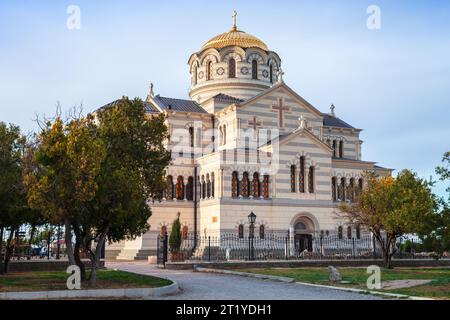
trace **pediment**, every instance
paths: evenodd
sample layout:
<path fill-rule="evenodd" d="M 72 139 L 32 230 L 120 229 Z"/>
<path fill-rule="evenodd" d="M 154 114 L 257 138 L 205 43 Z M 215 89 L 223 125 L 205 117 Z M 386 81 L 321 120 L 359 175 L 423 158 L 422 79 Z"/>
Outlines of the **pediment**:
<path fill-rule="evenodd" d="M 306 109 L 309 113 L 315 117 L 322 119 L 323 118 L 323 114 L 311 104 L 293 90 L 283 82 L 278 84 L 277 84 L 263 92 L 241 103 L 237 104 L 238 108 L 245 108 L 251 105 L 256 104 L 270 97 L 278 98 L 282 94 L 289 97 L 291 99 L 297 104 L 301 106 Z"/>

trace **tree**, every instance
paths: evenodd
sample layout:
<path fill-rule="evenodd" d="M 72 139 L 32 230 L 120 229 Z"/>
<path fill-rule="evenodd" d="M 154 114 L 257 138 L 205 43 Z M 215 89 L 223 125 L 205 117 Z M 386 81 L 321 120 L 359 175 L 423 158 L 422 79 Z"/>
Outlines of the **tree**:
<path fill-rule="evenodd" d="M 169 242 L 171 253 L 178 253 L 180 249 L 182 241 L 181 228 L 180 218 L 180 214 L 179 211 L 177 217 L 173 222 L 172 227 L 169 239 Z"/>
<path fill-rule="evenodd" d="M 408 170 L 403 170 L 394 178 L 390 176 L 378 177 L 373 173 L 367 173 L 365 179 L 367 183 L 366 187 L 361 191 L 354 203 L 345 203 L 340 206 L 340 210 L 349 221 L 364 226 L 371 232 L 382 249 L 385 268 L 391 268 L 391 261 L 396 249 L 396 242 L 398 238 L 406 234 L 417 233 L 421 232 L 425 227 L 428 221 L 433 218 L 433 210 L 435 206 L 435 201 L 430 189 L 429 183 L 422 179 L 418 178 L 416 174 Z"/>
<path fill-rule="evenodd" d="M 24 178 L 28 193 L 28 202 L 31 207 L 43 213 L 50 223 L 59 225 L 64 223 L 65 229 L 65 241 L 70 264 L 76 264 L 80 267 L 84 278 L 84 266 L 80 258 L 81 241 L 76 236 L 75 247 L 72 246 L 72 230 L 76 222 L 86 211 L 88 204 L 94 197 L 97 189 L 96 180 L 104 154 L 101 143 L 95 138 L 91 123 L 85 118 L 72 119 L 66 123 L 59 116 L 52 122 L 48 121 L 40 133 L 34 147 L 29 149 L 27 167 L 25 171 Z"/>
<path fill-rule="evenodd" d="M 434 251 L 440 256 L 446 251 L 450 251 L 450 184 L 446 189 L 448 196 L 447 200 L 442 197 L 437 199 L 437 205 L 433 219 L 428 223 L 426 228 L 419 234 L 427 250 Z M 436 168 L 436 172 L 439 176 L 439 180 L 446 182 L 450 182 L 450 152 L 446 152 L 444 155 L 442 161 L 444 163 Z"/>
<path fill-rule="evenodd" d="M 97 125 L 97 137 L 105 147 L 105 157 L 101 164 L 99 173 L 96 179 L 97 189 L 94 197 L 89 203 L 88 208 L 77 223 L 81 235 L 84 248 L 88 254 L 91 262 L 92 268 L 90 279 L 92 287 L 96 282 L 96 271 L 99 263 L 101 250 L 106 242 L 115 242 L 140 236 L 149 229 L 148 220 L 151 215 L 151 209 L 149 205 L 152 201 L 160 200 L 165 186 L 165 169 L 170 161 L 170 152 L 166 149 L 164 144 L 169 136 L 164 115 L 149 116 L 142 100 L 138 99 L 131 100 L 124 97 L 111 106 L 100 110 L 96 113 Z"/>
<path fill-rule="evenodd" d="M 25 145 L 26 139 L 20 132 L 19 126 L 8 125 L 0 121 L 0 237 L 3 242 L 3 238 L 6 228 L 10 231 L 6 241 L 5 254 L 2 253 L 3 245 L 1 242 L 0 246 L 0 273 L 7 272 L 14 245 L 14 236 L 18 232 L 21 225 L 26 222 L 32 213 L 27 206 L 26 197 L 22 179 L 22 158 Z"/>
<path fill-rule="evenodd" d="M 81 250 L 87 253 L 91 263 L 90 286 L 96 286 L 96 276 L 102 250 L 106 241 L 113 242 L 134 238 L 141 235 L 149 229 L 148 220 L 151 214 L 149 203 L 160 199 L 165 185 L 165 169 L 170 161 L 170 153 L 165 147 L 168 136 L 164 115 L 149 116 L 141 99 L 130 100 L 124 97 L 108 107 L 98 110 L 95 114 L 76 118 L 64 123 L 59 116 L 53 123 L 48 123 L 40 134 L 33 163 L 25 178 L 28 188 L 28 197 L 30 205 L 46 213 L 49 220 L 55 224 L 64 223 L 66 230 L 66 247 L 70 263 L 79 265 L 84 279 L 85 269 L 80 257 Z M 72 248 L 72 230 L 75 237 L 75 244 Z"/>

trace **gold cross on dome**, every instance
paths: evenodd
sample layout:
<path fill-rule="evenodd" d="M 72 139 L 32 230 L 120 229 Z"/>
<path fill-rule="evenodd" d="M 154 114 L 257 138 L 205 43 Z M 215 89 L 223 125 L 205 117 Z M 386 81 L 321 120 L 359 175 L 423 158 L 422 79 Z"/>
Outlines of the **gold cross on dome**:
<path fill-rule="evenodd" d="M 233 21 L 233 26 L 232 30 L 235 31 L 237 30 L 237 26 L 236 22 L 237 12 L 238 11 L 234 10 L 232 15 Z"/>

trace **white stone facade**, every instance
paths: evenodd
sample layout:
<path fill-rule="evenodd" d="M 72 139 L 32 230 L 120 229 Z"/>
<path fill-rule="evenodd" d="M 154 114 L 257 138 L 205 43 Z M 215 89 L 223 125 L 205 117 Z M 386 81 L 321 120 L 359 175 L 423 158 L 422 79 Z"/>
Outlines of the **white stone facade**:
<path fill-rule="evenodd" d="M 331 114 L 322 113 L 291 89 L 281 78 L 281 59 L 275 52 L 263 49 L 265 44 L 254 47 L 253 37 L 246 43 L 246 34 L 241 32 L 239 40 L 242 46 L 224 42 L 217 48 L 209 47 L 191 55 L 188 65 L 192 83 L 190 94 L 191 100 L 168 99 L 149 94 L 147 102 L 153 113 L 166 113 L 171 138 L 167 145 L 172 152 L 172 163 L 167 169 L 167 175 L 172 181 L 162 202 L 152 204 L 152 215 L 149 221 L 151 227 L 149 232 L 136 240 L 112 245 L 106 249 L 118 253 L 118 259 L 128 259 L 154 254 L 156 250 L 156 237 L 164 230 L 170 231 L 171 224 L 179 212 L 184 231 L 206 235 L 217 236 L 224 233 L 238 233 L 239 226 L 243 225 L 244 234 L 249 232 L 248 215 L 251 211 L 257 215 L 256 230 L 263 224 L 265 232 L 288 233 L 292 236 L 298 233 L 332 232 L 345 223 L 336 213 L 339 201 L 351 201 L 352 195 L 361 187 L 363 171 L 372 170 L 381 175 L 390 175 L 392 170 L 378 167 L 375 163 L 361 160 L 361 149 L 360 130 L 349 125 L 335 116 L 333 107 Z M 295 230 L 299 222 L 307 228 L 302 230 Z M 235 29 L 223 35 L 233 38 Z"/>

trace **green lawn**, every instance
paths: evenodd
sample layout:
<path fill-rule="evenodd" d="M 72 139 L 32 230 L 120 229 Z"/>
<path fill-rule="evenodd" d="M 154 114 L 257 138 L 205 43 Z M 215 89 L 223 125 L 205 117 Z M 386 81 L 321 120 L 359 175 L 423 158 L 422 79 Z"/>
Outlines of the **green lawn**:
<path fill-rule="evenodd" d="M 425 279 L 433 281 L 430 283 L 409 288 L 389 290 L 377 290 L 384 292 L 397 293 L 414 296 L 419 296 L 446 299 L 450 299 L 450 268 L 397 268 L 395 269 L 381 269 L 381 281 L 396 280 Z M 369 275 L 366 272 L 366 268 L 338 268 L 344 281 L 349 282 L 344 284 L 339 283 L 335 284 L 328 281 L 329 272 L 327 268 L 301 268 L 279 269 L 274 268 L 272 269 L 240 269 L 236 271 L 239 271 L 280 276 L 292 278 L 300 282 L 305 282 L 317 284 L 344 286 L 355 288 L 367 289 L 366 282 Z"/>
<path fill-rule="evenodd" d="M 67 290 L 66 282 L 69 275 L 63 271 L 58 271 L 54 272 L 34 272 L 12 273 L 5 275 L 0 275 L 0 292 L 13 291 L 38 291 Z M 135 274 L 122 271 L 110 270 L 99 270 L 97 276 L 97 285 L 94 289 L 106 289 L 129 288 L 154 287 L 159 287 L 169 285 L 172 283 L 170 280 L 149 276 Z M 82 289 L 89 289 L 88 283 L 82 283 Z"/>

